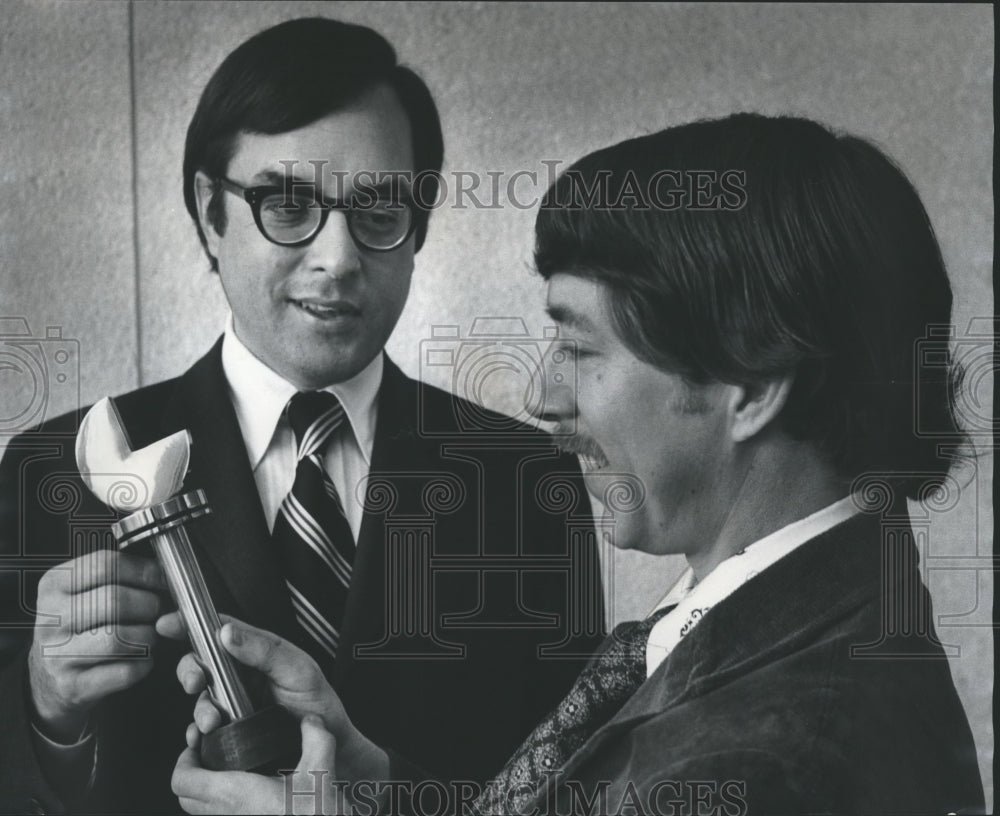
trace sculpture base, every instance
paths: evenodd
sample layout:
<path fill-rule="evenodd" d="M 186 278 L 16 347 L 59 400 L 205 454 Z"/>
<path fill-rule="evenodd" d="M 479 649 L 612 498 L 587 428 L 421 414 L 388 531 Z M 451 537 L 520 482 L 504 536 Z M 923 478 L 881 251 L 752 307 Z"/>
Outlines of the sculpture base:
<path fill-rule="evenodd" d="M 293 770 L 298 763 L 301 753 L 301 735 L 299 723 L 281 706 L 270 706 L 255 712 L 247 717 L 222 726 L 201 738 L 201 760 L 204 767 L 211 770 L 228 770 L 251 771 L 266 774 L 275 774 L 279 770 Z"/>

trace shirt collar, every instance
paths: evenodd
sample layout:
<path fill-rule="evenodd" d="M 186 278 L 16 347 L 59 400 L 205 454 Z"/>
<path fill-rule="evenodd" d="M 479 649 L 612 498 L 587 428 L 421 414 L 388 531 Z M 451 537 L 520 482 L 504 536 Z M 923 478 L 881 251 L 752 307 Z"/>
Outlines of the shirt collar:
<path fill-rule="evenodd" d="M 655 608 L 675 607 L 658 620 L 651 632 L 646 645 L 646 677 L 651 676 L 678 644 L 704 617 L 716 605 L 724 601 L 742 585 L 800 546 L 853 516 L 858 510 L 852 496 L 843 499 L 762 538 L 721 562 L 699 582 L 695 580 L 693 571 L 689 568 Z"/>
<path fill-rule="evenodd" d="M 787 552 L 829 530 L 856 514 L 858 509 L 853 497 L 850 495 L 819 510 L 804 518 L 787 525 L 753 543 L 738 554 L 742 554 L 752 550 L 757 553 L 770 550 Z M 663 607 L 675 605 L 685 598 L 699 584 L 692 568 L 688 567 L 651 611 L 650 615 Z"/>
<path fill-rule="evenodd" d="M 250 351 L 236 335 L 231 313 L 225 329 L 222 350 L 222 364 L 252 467 L 256 469 L 269 446 L 287 403 L 298 389 L 270 368 Z M 352 378 L 322 389 L 333 394 L 339 399 L 364 459 L 370 466 L 377 412 L 377 398 L 384 367 L 383 354 L 379 353 L 364 369 Z"/>

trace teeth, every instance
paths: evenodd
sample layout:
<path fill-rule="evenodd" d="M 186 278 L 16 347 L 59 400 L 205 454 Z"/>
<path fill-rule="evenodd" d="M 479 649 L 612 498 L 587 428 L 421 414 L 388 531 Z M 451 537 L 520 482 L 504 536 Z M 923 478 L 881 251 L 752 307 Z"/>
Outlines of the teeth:
<path fill-rule="evenodd" d="M 596 457 L 588 454 L 580 453 L 578 456 L 583 470 L 590 471 L 596 471 L 602 469 L 605 465 L 605 463 Z"/>
<path fill-rule="evenodd" d="M 295 301 L 296 305 L 305 310 L 316 314 L 325 315 L 331 315 L 342 311 L 339 308 L 330 306 L 323 306 L 318 304 L 300 301 Z"/>

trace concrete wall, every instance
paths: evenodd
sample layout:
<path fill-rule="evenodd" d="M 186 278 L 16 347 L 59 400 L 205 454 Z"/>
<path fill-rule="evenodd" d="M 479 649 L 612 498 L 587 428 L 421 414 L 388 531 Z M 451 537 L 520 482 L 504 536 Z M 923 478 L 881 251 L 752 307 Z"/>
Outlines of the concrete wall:
<path fill-rule="evenodd" d="M 424 76 L 439 102 L 446 136 L 446 172 L 536 170 L 544 184 L 545 160 L 568 162 L 593 148 L 688 119 L 745 109 L 805 114 L 873 139 L 895 156 L 916 183 L 940 237 L 956 291 L 955 323 L 962 333 L 973 317 L 992 314 L 992 10 L 987 6 L 933 5 L 464 4 L 244 3 L 109 3 L 36 1 L 0 4 L 0 186 L 0 318 L 26 318 L 32 335 L 18 338 L 25 324 L 6 319 L 0 329 L 0 434 L 48 415 L 181 372 L 203 352 L 224 326 L 225 304 L 182 205 L 181 160 L 184 133 L 199 93 L 220 59 L 247 36 L 282 19 L 317 13 L 375 26 L 393 42 L 402 58 Z M 542 283 L 530 273 L 532 211 L 504 203 L 498 210 L 445 209 L 434 214 L 426 248 L 419 254 L 411 298 L 388 349 L 405 371 L 454 388 L 448 371 L 421 369 L 420 346 L 435 324 L 455 324 L 467 332 L 477 315 L 521 316 L 535 338 L 544 326 Z M 991 796 L 992 586 L 984 569 L 992 549 L 992 460 L 985 457 L 967 477 L 957 506 L 931 513 L 925 562 L 942 640 L 956 648 L 952 668 L 979 742 L 987 793 Z M 642 615 L 681 567 L 677 560 L 620 554 L 609 576 L 615 617 Z M 991 380 L 979 382 L 971 414 L 991 415 Z M 27 351 L 46 357 L 48 369 L 29 364 L 16 340 L 40 341 Z M 478 397 L 511 407 L 502 387 L 490 387 Z"/>

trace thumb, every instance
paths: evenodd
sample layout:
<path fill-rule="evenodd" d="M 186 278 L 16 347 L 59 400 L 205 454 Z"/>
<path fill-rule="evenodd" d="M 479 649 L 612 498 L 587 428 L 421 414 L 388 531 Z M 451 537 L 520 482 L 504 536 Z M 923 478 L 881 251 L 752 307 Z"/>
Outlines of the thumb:
<path fill-rule="evenodd" d="M 303 718 L 301 725 L 302 741 L 302 754 L 295 773 L 310 772 L 317 780 L 317 785 L 327 780 L 328 776 L 331 782 L 335 776 L 336 739 L 325 727 L 321 719 L 315 715 L 309 715 Z"/>
<path fill-rule="evenodd" d="M 308 663 L 311 659 L 297 647 L 276 635 L 230 618 L 223 626 L 220 633 L 223 644 L 228 652 L 242 663 L 263 672 L 276 685 L 294 687 L 302 682 L 302 677 L 308 676 Z"/>

